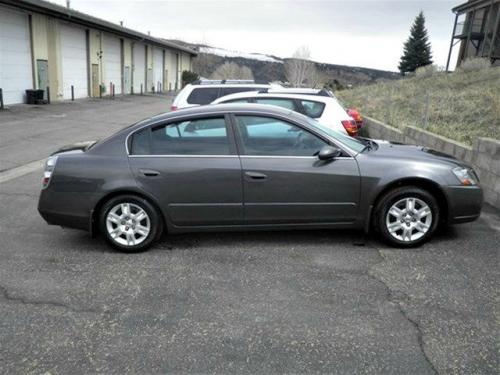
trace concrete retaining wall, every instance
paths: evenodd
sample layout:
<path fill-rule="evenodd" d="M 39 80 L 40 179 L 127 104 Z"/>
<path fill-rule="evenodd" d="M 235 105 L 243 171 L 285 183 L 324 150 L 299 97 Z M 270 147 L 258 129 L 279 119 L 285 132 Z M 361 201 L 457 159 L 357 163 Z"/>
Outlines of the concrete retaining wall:
<path fill-rule="evenodd" d="M 363 131 L 370 137 L 376 139 L 382 139 L 410 144 L 416 144 L 431 148 L 452 155 L 458 159 L 472 164 L 480 179 L 485 195 L 485 201 L 495 207 L 500 208 L 500 141 L 488 138 L 479 138 L 475 140 L 472 147 L 429 132 L 412 126 L 407 126 L 402 129 L 397 129 L 369 117 L 365 117 L 365 123 Z"/>

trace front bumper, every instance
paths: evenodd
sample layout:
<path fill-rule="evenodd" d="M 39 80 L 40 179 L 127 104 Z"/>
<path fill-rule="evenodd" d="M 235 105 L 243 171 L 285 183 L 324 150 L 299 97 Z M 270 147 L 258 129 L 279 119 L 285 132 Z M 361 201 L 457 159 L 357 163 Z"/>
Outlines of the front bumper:
<path fill-rule="evenodd" d="M 456 224 L 474 221 L 480 217 L 483 201 L 483 192 L 480 186 L 448 186 L 443 188 L 447 197 L 448 205 L 448 222 L 451 224 Z"/>

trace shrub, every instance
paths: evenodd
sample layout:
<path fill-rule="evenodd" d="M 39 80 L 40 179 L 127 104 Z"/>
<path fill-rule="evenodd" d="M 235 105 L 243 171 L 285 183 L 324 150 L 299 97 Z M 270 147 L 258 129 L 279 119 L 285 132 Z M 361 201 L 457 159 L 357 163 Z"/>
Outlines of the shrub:
<path fill-rule="evenodd" d="M 182 79 L 183 85 L 185 85 L 193 82 L 199 80 L 199 76 L 197 73 L 190 71 L 185 70 L 185 71 L 182 72 Z"/>
<path fill-rule="evenodd" d="M 465 60 L 465 61 L 461 63 L 458 69 L 460 71 L 466 72 L 479 71 L 490 68 L 491 66 L 489 59 L 485 58 L 470 58 Z"/>
<path fill-rule="evenodd" d="M 417 68 L 415 72 L 415 76 L 419 78 L 423 78 L 430 77 L 438 73 L 443 71 L 443 68 L 433 64 L 432 65 L 428 65 Z"/>

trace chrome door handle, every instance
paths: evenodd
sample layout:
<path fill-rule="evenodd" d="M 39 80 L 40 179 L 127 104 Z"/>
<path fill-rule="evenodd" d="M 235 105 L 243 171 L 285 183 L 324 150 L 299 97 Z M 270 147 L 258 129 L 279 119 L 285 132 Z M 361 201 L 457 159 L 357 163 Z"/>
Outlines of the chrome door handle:
<path fill-rule="evenodd" d="M 160 175 L 160 172 L 156 171 L 157 170 L 145 169 L 139 169 L 139 172 L 143 175 L 147 177 L 155 177 Z"/>

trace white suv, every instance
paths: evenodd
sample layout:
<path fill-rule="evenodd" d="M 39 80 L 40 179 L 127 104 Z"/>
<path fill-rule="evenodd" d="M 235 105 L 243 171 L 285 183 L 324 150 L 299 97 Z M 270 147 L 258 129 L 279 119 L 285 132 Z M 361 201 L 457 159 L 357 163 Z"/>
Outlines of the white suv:
<path fill-rule="evenodd" d="M 257 84 L 253 81 L 249 80 L 202 80 L 195 83 L 186 85 L 178 94 L 174 100 L 171 109 L 172 111 L 184 108 L 208 104 L 220 97 L 236 93 L 252 91 L 257 91 L 274 87 L 282 87 L 269 84 Z"/>
<path fill-rule="evenodd" d="M 339 103 L 335 97 L 312 94 L 295 94 L 273 93 L 268 92 L 247 92 L 229 95 L 215 100 L 211 104 L 228 103 L 256 103 L 273 105 L 285 108 L 297 112 L 301 113 L 316 120 L 322 125 L 349 135 L 354 136 L 358 136 L 359 127 L 357 123 Z"/>

